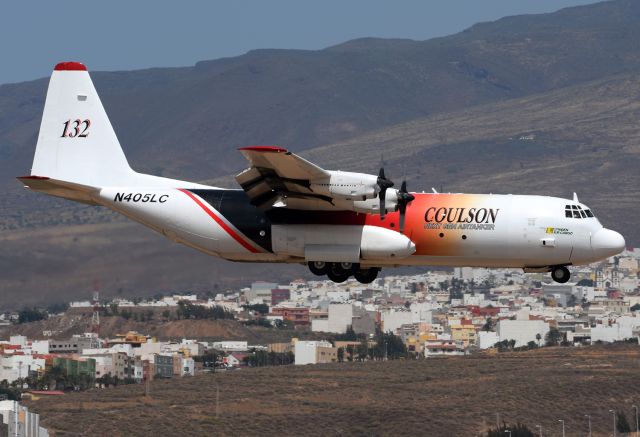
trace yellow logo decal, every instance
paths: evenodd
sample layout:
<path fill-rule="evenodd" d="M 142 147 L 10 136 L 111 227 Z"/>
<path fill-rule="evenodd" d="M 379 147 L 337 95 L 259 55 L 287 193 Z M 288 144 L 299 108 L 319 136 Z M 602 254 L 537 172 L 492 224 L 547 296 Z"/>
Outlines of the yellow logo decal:
<path fill-rule="evenodd" d="M 546 229 L 546 233 L 549 234 L 553 234 L 554 232 L 554 228 L 552 227 L 547 227 Z"/>

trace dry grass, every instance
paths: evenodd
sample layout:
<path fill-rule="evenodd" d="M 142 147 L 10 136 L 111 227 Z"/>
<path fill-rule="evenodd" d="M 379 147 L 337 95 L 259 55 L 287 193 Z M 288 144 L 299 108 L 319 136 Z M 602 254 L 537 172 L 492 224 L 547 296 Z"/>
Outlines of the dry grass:
<path fill-rule="evenodd" d="M 144 397 L 142 385 L 66 395 L 62 398 L 41 400 L 29 404 L 42 415 L 41 422 L 59 436 L 78 435 L 272 435 L 425 435 L 433 436 L 478 435 L 496 420 L 496 412 L 508 422 L 522 421 L 532 428 L 541 423 L 547 436 L 560 436 L 559 418 L 566 420 L 567 436 L 584 435 L 587 426 L 584 414 L 592 414 L 594 435 L 605 435 L 610 429 L 610 409 L 624 409 L 630 419 L 631 404 L 638 401 L 637 381 L 640 374 L 640 350 L 637 346 L 617 345 L 578 349 L 553 348 L 530 352 L 433 360 L 334 364 L 316 366 L 251 369 L 170 381 L 154 381 L 150 397 Z M 215 418 L 216 385 L 220 391 L 220 418 Z"/>

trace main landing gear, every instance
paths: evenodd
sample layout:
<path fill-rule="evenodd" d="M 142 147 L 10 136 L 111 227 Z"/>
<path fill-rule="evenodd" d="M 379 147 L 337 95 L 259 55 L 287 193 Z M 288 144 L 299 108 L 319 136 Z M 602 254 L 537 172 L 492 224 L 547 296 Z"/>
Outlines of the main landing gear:
<path fill-rule="evenodd" d="M 554 281 L 560 283 L 565 283 L 569 280 L 571 275 L 570 274 L 569 270 L 564 266 L 553 266 L 550 270 L 551 272 L 551 276 Z"/>
<path fill-rule="evenodd" d="M 376 278 L 380 269 L 376 267 L 362 269 L 358 263 L 347 263 L 343 262 L 339 263 L 334 263 L 319 261 L 313 261 L 308 263 L 309 268 L 312 273 L 318 276 L 322 276 L 327 275 L 328 278 L 334 282 L 339 283 L 345 282 L 350 276 L 352 276 L 361 283 L 372 283 Z"/>

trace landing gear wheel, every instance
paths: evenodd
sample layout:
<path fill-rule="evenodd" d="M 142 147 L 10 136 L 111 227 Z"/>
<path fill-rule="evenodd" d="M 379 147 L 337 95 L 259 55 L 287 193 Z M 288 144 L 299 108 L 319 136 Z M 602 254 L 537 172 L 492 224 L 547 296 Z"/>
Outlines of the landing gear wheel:
<path fill-rule="evenodd" d="M 357 270 L 354 274 L 354 278 L 361 283 L 368 284 L 374 281 L 378 275 L 379 269 L 374 267 L 375 268 L 361 269 Z"/>
<path fill-rule="evenodd" d="M 346 272 L 350 275 L 353 275 L 358 269 L 359 271 L 359 264 L 356 264 L 348 262 L 340 262 L 342 263 L 338 263 L 340 268 L 341 269 Z"/>
<path fill-rule="evenodd" d="M 336 283 L 340 283 L 344 282 L 351 276 L 351 272 L 346 270 L 342 268 L 341 263 L 331 263 L 328 270 L 327 275 L 329 279 Z"/>
<path fill-rule="evenodd" d="M 327 274 L 329 270 L 329 264 L 323 261 L 309 261 L 308 264 L 309 270 L 315 275 L 319 276 L 323 276 Z"/>
<path fill-rule="evenodd" d="M 566 283 L 570 278 L 570 273 L 568 269 L 564 266 L 556 266 L 551 269 L 551 276 L 554 281 L 560 283 Z"/>

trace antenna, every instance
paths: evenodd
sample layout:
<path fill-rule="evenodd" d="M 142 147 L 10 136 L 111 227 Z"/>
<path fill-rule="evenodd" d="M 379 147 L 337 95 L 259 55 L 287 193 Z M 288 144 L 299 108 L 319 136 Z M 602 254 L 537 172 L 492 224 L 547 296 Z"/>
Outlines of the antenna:
<path fill-rule="evenodd" d="M 92 293 L 92 313 L 91 328 L 91 332 L 96 341 L 99 337 L 100 331 L 100 313 L 101 307 L 99 297 L 100 282 L 98 280 L 94 280 L 94 290 Z"/>

